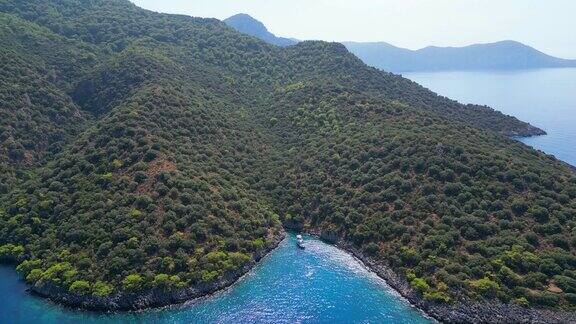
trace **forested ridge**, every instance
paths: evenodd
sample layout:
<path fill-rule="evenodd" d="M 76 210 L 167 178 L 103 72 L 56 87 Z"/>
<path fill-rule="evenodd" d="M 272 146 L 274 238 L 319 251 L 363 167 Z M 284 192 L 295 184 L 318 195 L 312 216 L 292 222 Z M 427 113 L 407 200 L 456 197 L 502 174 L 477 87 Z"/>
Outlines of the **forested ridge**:
<path fill-rule="evenodd" d="M 283 227 L 320 232 L 326 239 L 347 241 L 406 277 L 416 291 L 429 301 L 450 303 L 465 299 L 497 299 L 522 305 L 574 309 L 576 301 L 576 177 L 566 165 L 505 136 L 540 134 L 542 130 L 486 107 L 465 106 L 439 96 L 402 77 L 367 67 L 338 43 L 304 42 L 282 49 L 239 33 L 217 20 L 155 13 L 141 9 L 124 0 L 0 0 L 0 154 L 0 261 L 13 263 L 31 285 L 55 284 L 75 294 L 105 296 L 156 289 L 169 291 L 213 282 L 251 262 L 255 255 L 270 248 L 283 231 Z"/>

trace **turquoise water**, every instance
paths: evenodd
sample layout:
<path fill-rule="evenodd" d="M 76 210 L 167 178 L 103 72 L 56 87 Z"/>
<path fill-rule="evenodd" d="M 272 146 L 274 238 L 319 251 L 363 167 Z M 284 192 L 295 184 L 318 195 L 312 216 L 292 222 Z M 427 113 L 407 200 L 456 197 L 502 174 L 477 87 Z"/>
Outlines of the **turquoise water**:
<path fill-rule="evenodd" d="M 548 69 L 500 72 L 444 72 L 422 73 L 409 73 L 404 76 L 440 94 L 464 103 L 484 104 L 537 126 L 547 131 L 549 135 L 521 139 L 522 142 L 541 150 L 571 164 L 576 166 L 576 68 Z"/>
<path fill-rule="evenodd" d="M 100 314 L 70 310 L 32 296 L 25 291 L 25 286 L 11 268 L 0 266 L 0 323 L 205 323 L 365 323 L 426 323 L 431 322 L 387 286 L 385 282 L 369 271 L 348 254 L 332 246 L 306 236 L 306 250 L 296 248 L 294 236 L 290 235 L 277 249 L 232 288 L 213 297 L 194 303 L 138 313 Z"/>

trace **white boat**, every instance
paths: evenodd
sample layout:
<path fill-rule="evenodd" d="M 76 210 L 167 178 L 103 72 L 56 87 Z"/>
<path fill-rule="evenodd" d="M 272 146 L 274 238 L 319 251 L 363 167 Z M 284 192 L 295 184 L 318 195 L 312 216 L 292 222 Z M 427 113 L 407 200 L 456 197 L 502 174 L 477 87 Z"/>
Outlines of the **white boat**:
<path fill-rule="evenodd" d="M 302 249 L 304 249 L 305 248 L 304 243 L 304 239 L 303 241 L 302 235 L 298 235 L 296 236 L 297 242 L 297 246 Z"/>

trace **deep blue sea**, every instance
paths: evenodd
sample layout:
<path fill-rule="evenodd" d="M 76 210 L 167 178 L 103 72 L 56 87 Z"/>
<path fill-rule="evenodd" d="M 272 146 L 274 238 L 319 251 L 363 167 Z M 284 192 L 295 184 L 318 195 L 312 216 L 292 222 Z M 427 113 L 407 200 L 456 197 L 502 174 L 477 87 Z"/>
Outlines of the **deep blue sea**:
<path fill-rule="evenodd" d="M 248 275 L 231 288 L 213 297 L 193 303 L 137 313 L 101 314 L 76 311 L 61 307 L 27 293 L 24 285 L 12 268 L 0 266 L 0 323 L 217 323 L 252 323 L 256 322 L 281 323 L 423 323 L 431 322 L 393 291 L 381 280 L 346 253 L 307 236 L 307 248 L 301 251 L 295 247 L 295 237 L 291 236 Z M 547 131 L 550 135 L 524 139 L 522 141 L 576 166 L 576 69 L 545 69 L 541 70 L 506 72 L 458 72 L 412 73 L 405 76 L 441 94 L 465 103 L 485 104 L 538 126 Z"/>
<path fill-rule="evenodd" d="M 307 249 L 301 250 L 296 247 L 294 236 L 290 235 L 281 245 L 246 276 L 229 289 L 210 298 L 193 303 L 137 313 L 103 314 L 75 311 L 55 305 L 45 300 L 32 296 L 25 291 L 25 286 L 12 268 L 0 267 L 0 323 L 207 323 L 429 323 L 430 321 L 403 299 L 382 280 L 347 253 L 311 237 L 305 237 Z"/>
<path fill-rule="evenodd" d="M 528 122 L 545 130 L 549 135 L 520 139 L 526 144 L 550 154 L 554 155 L 559 159 L 576 166 L 576 68 L 567 68 L 563 69 L 545 69 L 518 71 L 494 72 L 444 72 L 422 73 L 409 73 L 404 76 L 440 94 L 464 103 L 484 104 L 507 114 Z"/>

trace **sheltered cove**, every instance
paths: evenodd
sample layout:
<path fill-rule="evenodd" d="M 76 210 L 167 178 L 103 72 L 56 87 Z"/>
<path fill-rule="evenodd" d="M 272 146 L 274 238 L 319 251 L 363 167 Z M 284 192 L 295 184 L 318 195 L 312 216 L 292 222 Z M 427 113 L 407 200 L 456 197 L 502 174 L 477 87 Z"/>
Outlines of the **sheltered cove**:
<path fill-rule="evenodd" d="M 443 304 L 433 303 L 425 300 L 413 290 L 408 281 L 388 267 L 374 260 L 352 245 L 325 233 L 313 230 L 308 233 L 347 252 L 368 269 L 373 272 L 381 278 L 412 305 L 428 316 L 442 322 L 455 323 L 467 322 L 472 323 L 500 323 L 519 322 L 523 323 L 542 322 L 573 322 L 576 318 L 576 313 L 544 309 L 526 308 L 512 303 L 506 304 L 496 301 L 471 301 L 452 304 Z M 262 254 L 255 257 L 255 261 L 248 264 L 214 283 L 194 287 L 190 287 L 170 292 L 159 290 L 151 290 L 138 294 L 119 294 L 108 297 L 99 297 L 78 295 L 55 285 L 31 286 L 30 290 L 32 293 L 68 307 L 74 307 L 92 311 L 134 311 L 180 304 L 198 299 L 208 298 L 222 291 L 230 288 L 258 264 L 264 260 L 269 253 L 273 252 L 286 237 L 285 233 L 274 242 L 273 247 Z"/>

